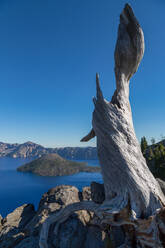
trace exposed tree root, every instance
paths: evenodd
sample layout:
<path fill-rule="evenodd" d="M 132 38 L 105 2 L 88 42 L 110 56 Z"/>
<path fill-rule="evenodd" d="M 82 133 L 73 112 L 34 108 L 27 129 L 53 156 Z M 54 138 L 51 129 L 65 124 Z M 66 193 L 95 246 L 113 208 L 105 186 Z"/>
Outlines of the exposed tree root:
<path fill-rule="evenodd" d="M 74 203 L 72 204 L 67 206 L 63 209 L 57 213 L 48 217 L 44 223 L 43 223 L 41 231 L 40 236 L 39 244 L 40 248 L 48 248 L 48 244 L 47 241 L 50 225 L 56 222 L 55 234 L 59 233 L 58 232 L 59 225 L 66 221 L 68 217 L 72 214 L 77 211 L 84 210 L 90 211 L 95 213 L 95 215 L 97 211 L 96 211 L 99 206 L 99 204 L 97 204 L 91 201 L 86 201 L 82 202 Z"/>
<path fill-rule="evenodd" d="M 92 224 L 100 225 L 100 228 L 102 228 L 103 224 L 107 224 L 111 226 L 123 226 L 125 231 L 125 243 L 120 247 L 148 247 L 153 248 L 164 247 L 164 240 L 163 240 L 165 233 L 165 208 L 158 210 L 155 214 L 146 219 L 133 219 L 131 215 L 130 209 L 128 203 L 125 208 L 121 209 L 117 209 L 115 205 L 112 206 L 113 201 L 110 203 L 109 201 L 109 209 L 107 202 L 101 204 L 97 204 L 92 201 L 83 201 L 85 202 L 80 202 L 69 205 L 57 213 L 52 215 L 43 223 L 41 231 L 40 236 L 39 244 L 40 248 L 48 248 L 48 236 L 50 225 L 56 223 L 54 235 L 58 235 L 59 226 L 68 219 L 70 215 L 77 211 L 84 210 L 94 212 L 97 217 L 99 218 L 99 222 L 95 223 L 94 219 L 91 223 Z"/>

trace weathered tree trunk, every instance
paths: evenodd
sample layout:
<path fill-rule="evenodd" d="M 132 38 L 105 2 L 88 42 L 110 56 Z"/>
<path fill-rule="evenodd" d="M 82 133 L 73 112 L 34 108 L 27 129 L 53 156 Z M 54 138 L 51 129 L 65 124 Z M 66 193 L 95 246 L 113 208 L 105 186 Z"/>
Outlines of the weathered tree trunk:
<path fill-rule="evenodd" d="M 160 208 L 165 200 L 163 195 L 157 182 L 149 170 L 147 166 L 134 131 L 131 109 L 129 101 L 129 78 L 136 72 L 144 51 L 144 43 L 143 32 L 134 16 L 130 7 L 126 6 L 120 17 L 120 23 L 118 33 L 118 38 L 115 51 L 115 64 L 116 90 L 112 98 L 111 102 L 107 102 L 104 98 L 100 89 L 98 76 L 96 80 L 97 84 L 97 99 L 94 99 L 95 107 L 93 115 L 93 128 L 97 138 L 97 143 L 98 155 L 102 170 L 107 203 L 113 198 L 113 201 L 121 208 L 125 207 L 129 200 L 132 213 L 134 217 L 147 217 L 153 214 L 156 209 Z"/>
<path fill-rule="evenodd" d="M 116 89 L 110 103 L 104 99 L 100 88 L 98 75 L 96 74 L 97 96 L 94 100 L 95 109 L 93 113 L 92 130 L 82 141 L 87 141 L 96 136 L 97 138 L 97 149 L 103 177 L 105 190 L 105 201 L 101 206 L 92 202 L 84 202 L 83 204 L 72 205 L 65 209 L 57 216 L 51 217 L 43 227 L 40 240 L 40 247 L 47 247 L 47 235 L 50 224 L 55 221 L 60 221 L 60 223 L 66 219 L 71 212 L 83 209 L 94 211 L 96 215 L 100 218 L 102 223 L 107 223 L 111 225 L 119 225 L 124 226 L 126 235 L 126 242 L 124 247 L 133 247 L 132 244 L 128 244 L 128 237 L 134 239 L 134 247 L 164 247 L 163 242 L 165 231 L 164 212 L 165 198 L 157 182 L 149 170 L 147 166 L 134 131 L 131 109 L 129 101 L 129 81 L 131 77 L 136 71 L 143 56 L 144 50 L 144 39 L 142 30 L 132 11 L 131 7 L 127 3 L 120 17 L 120 22 L 118 32 L 118 37 L 115 50 L 115 65 Z"/>

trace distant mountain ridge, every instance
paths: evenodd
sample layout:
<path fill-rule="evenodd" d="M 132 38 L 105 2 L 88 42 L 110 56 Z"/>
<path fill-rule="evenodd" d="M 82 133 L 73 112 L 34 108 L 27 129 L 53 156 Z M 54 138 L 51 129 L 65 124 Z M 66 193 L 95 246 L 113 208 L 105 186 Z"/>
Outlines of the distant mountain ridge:
<path fill-rule="evenodd" d="M 63 158 L 70 159 L 80 159 L 84 160 L 97 159 L 97 154 L 96 147 L 74 147 L 54 148 L 46 148 L 38 144 L 29 141 L 22 144 L 15 143 L 13 144 L 0 142 L 0 157 L 4 157 L 21 158 L 25 158 L 40 157 L 47 154 L 56 153 L 63 157 Z"/>

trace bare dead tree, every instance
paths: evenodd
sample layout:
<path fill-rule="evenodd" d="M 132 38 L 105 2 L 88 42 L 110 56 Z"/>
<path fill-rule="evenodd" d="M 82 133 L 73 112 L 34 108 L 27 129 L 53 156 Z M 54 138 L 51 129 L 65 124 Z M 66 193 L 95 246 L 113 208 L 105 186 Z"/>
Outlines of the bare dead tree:
<path fill-rule="evenodd" d="M 110 102 L 104 99 L 100 86 L 98 74 L 96 78 L 97 97 L 93 99 L 95 107 L 93 114 L 93 119 L 92 124 L 93 128 L 88 135 L 81 140 L 86 142 L 95 136 L 97 137 L 97 149 L 103 177 L 105 192 L 105 199 L 104 203 L 100 205 L 90 201 L 71 204 L 57 214 L 49 217 L 42 226 L 40 237 L 40 248 L 48 248 L 47 240 L 49 228 L 52 223 L 57 222 L 56 227 L 57 232 L 60 224 L 67 219 L 70 214 L 79 210 L 84 210 L 93 211 L 100 220 L 100 224 L 105 223 L 114 226 L 124 226 L 126 236 L 125 243 L 122 247 L 133 247 L 132 242 L 134 242 L 134 247 L 165 247 L 165 212 L 164 208 L 165 202 L 165 198 L 157 182 L 151 173 L 141 152 L 140 146 L 135 134 L 133 125 L 131 109 L 129 99 L 129 83 L 130 79 L 137 70 L 144 53 L 144 39 L 143 32 L 130 6 L 126 4 L 120 16 L 120 21 L 116 46 L 115 51 L 115 67 L 116 89 Z"/>

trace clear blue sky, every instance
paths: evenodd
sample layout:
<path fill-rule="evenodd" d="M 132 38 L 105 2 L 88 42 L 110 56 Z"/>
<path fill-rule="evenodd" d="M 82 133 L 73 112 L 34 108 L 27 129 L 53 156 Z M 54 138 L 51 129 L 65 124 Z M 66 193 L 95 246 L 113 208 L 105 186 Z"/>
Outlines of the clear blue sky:
<path fill-rule="evenodd" d="M 116 39 L 120 13 L 126 1 L 94 0 L 30 0 L 26 1 L 20 0 L 0 0 L 0 119 L 1 141 L 14 143 L 15 142 L 21 143 L 30 140 L 50 147 L 95 145 L 95 141 L 83 144 L 78 141 L 91 129 L 91 123 L 93 107 L 92 98 L 95 94 L 95 73 L 99 72 L 105 98 L 110 99 L 115 88 L 114 69 L 114 61 L 113 56 Z M 130 3 L 144 31 L 146 48 L 144 58 L 138 71 L 131 81 L 131 101 L 136 133 L 139 139 L 144 135 L 149 139 L 154 136 L 158 141 L 161 134 L 165 136 L 165 81 L 164 77 L 165 65 L 165 31 L 164 27 L 165 19 L 165 0 L 159 0 L 131 0 Z"/>

